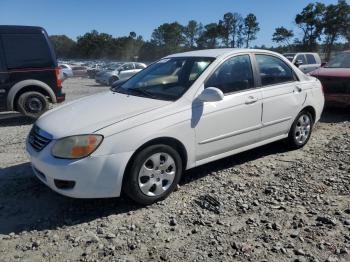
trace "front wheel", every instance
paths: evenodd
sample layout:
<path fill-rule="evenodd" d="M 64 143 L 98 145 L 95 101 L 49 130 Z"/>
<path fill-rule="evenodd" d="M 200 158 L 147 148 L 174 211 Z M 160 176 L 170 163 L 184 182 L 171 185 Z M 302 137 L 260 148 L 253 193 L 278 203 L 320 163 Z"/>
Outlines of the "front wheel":
<path fill-rule="evenodd" d="M 49 102 L 47 98 L 42 94 L 38 92 L 32 91 L 28 92 L 26 92 L 20 95 L 20 96 L 17 101 L 17 108 L 19 112 L 28 117 L 36 119 L 46 111 L 49 109 Z"/>
<path fill-rule="evenodd" d="M 289 133 L 288 140 L 289 145 L 293 148 L 297 149 L 303 147 L 308 141 L 311 135 L 313 126 L 313 120 L 312 116 L 309 112 L 305 111 L 301 111 L 298 115 L 293 123 Z"/>
<path fill-rule="evenodd" d="M 150 146 L 137 153 L 125 178 L 123 189 L 126 194 L 137 203 L 144 205 L 148 205 L 166 198 L 176 187 L 181 177 L 183 169 L 181 157 L 178 152 L 168 145 L 156 145 Z"/>
<path fill-rule="evenodd" d="M 118 77 L 113 76 L 113 77 L 110 78 L 108 82 L 110 87 L 111 86 L 112 86 L 113 83 L 117 81 L 118 81 Z"/>

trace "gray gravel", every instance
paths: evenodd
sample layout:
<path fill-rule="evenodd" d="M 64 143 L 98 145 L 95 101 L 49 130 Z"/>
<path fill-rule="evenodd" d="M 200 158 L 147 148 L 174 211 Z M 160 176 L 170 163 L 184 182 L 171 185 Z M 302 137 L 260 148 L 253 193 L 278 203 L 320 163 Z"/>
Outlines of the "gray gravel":
<path fill-rule="evenodd" d="M 316 125 L 314 132 L 307 146 L 300 150 L 290 151 L 280 142 L 234 156 L 188 171 L 180 184 L 179 189 L 164 201 L 148 207 L 139 207 L 126 198 L 93 200 L 68 199 L 53 192 L 33 177 L 24 149 L 23 143 L 32 123 L 24 118 L 16 116 L 0 115 L 0 261 L 7 261 L 176 261 L 350 261 L 350 110 L 333 110 L 325 112 L 320 123 Z M 107 87 L 95 86 L 91 79 L 70 79 L 64 82 L 68 100 L 109 89 Z"/>

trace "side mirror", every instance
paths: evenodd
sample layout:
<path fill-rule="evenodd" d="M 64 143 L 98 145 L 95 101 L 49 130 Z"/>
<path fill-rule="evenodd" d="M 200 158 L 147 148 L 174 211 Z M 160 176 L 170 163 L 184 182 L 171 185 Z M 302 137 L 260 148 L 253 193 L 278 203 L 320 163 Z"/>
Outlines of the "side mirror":
<path fill-rule="evenodd" d="M 321 67 L 324 67 L 327 63 L 326 62 L 322 62 L 321 65 Z"/>
<path fill-rule="evenodd" d="M 224 99 L 224 95 L 222 91 L 220 89 L 213 87 L 208 87 L 210 88 L 205 88 L 199 96 L 198 99 L 203 102 L 213 102 L 220 101 Z"/>
<path fill-rule="evenodd" d="M 301 60 L 296 60 L 294 63 L 295 66 L 298 67 L 303 64 L 303 61 Z"/>

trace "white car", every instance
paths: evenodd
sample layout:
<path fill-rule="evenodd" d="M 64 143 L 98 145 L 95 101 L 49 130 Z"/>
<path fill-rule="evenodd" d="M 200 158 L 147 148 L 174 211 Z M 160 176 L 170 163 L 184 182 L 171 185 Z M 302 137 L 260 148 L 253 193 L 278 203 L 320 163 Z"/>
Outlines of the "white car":
<path fill-rule="evenodd" d="M 133 77 L 110 91 L 80 99 L 49 111 L 39 118 L 28 136 L 26 147 L 29 154 L 34 172 L 41 181 L 60 194 L 78 198 L 95 198 L 116 197 L 120 195 L 122 190 L 138 203 L 149 204 L 163 199 L 173 191 L 185 170 L 278 140 L 286 139 L 292 147 L 299 148 L 305 145 L 310 137 L 313 125 L 319 120 L 324 104 L 324 97 L 321 84 L 317 79 L 304 74 L 283 56 L 270 51 L 247 49 L 214 49 L 170 55 L 156 62 Z"/>
<path fill-rule="evenodd" d="M 70 65 L 66 64 L 60 64 L 59 67 L 61 70 L 62 76 L 63 74 L 63 79 L 66 79 L 70 77 L 73 77 L 73 71 Z"/>
<path fill-rule="evenodd" d="M 316 53 L 287 53 L 283 55 L 299 68 L 302 72 L 306 74 L 311 72 L 321 67 L 322 63 L 320 56 Z"/>

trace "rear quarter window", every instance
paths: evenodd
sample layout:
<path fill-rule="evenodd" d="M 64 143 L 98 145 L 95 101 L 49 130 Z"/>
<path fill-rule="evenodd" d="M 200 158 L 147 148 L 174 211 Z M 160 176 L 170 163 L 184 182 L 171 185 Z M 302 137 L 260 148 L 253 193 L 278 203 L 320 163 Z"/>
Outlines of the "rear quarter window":
<path fill-rule="evenodd" d="M 8 69 L 28 68 L 32 68 L 49 67 L 54 66 L 54 64 L 49 47 L 48 43 L 45 38 L 43 34 L 3 34 L 2 39 L 4 54 Z"/>
<path fill-rule="evenodd" d="M 317 64 L 316 60 L 314 56 L 315 55 L 310 54 L 306 54 L 306 57 L 308 64 Z"/>

